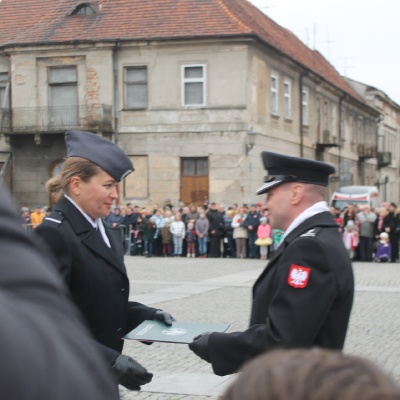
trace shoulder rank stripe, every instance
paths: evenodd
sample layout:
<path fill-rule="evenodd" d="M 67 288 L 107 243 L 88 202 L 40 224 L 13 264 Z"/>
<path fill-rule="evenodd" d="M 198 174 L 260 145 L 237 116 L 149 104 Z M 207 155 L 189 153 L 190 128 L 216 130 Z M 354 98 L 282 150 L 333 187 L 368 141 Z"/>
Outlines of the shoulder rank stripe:
<path fill-rule="evenodd" d="M 315 237 L 317 232 L 316 229 L 310 229 L 310 230 L 306 232 L 299 236 L 302 237 Z"/>
<path fill-rule="evenodd" d="M 52 218 L 48 217 L 47 217 L 43 219 L 47 220 L 60 224 L 62 221 Z"/>

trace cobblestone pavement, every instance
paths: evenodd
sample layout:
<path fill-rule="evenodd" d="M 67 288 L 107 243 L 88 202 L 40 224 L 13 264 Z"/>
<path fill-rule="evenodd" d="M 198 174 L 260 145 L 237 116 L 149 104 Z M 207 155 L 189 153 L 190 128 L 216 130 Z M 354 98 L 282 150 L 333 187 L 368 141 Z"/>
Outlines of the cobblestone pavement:
<path fill-rule="evenodd" d="M 250 313 L 251 286 L 266 264 L 261 260 L 225 259 L 157 258 L 131 257 L 127 256 L 126 261 L 129 276 L 131 280 L 131 299 L 168 311 L 179 321 L 231 323 L 228 332 L 247 329 Z M 346 353 L 368 357 L 390 373 L 400 383 L 400 342 L 398 338 L 400 330 L 400 319 L 398 313 L 400 302 L 400 264 L 381 264 L 357 262 L 353 264 L 356 284 L 356 294 L 345 347 Z M 153 381 L 143 387 L 141 392 L 133 392 L 120 387 L 121 399 L 182 400 L 218 399 L 218 396 L 234 377 L 218 377 L 214 375 L 210 366 L 192 353 L 187 345 L 158 343 L 147 346 L 135 341 L 125 341 L 124 353 L 129 354 L 154 374 Z"/>

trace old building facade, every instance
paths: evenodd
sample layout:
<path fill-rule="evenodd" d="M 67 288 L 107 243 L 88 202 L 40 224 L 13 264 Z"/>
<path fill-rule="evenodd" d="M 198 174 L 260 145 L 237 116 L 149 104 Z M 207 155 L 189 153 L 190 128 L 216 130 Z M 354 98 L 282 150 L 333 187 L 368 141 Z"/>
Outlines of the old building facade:
<path fill-rule="evenodd" d="M 63 1 L 58 2 L 30 0 L 3 0 L 0 4 L 0 19 L 18 15 L 4 28 L 0 28 L 0 159 L 3 177 L 10 185 L 16 201 L 29 206 L 50 203 L 44 185 L 48 178 L 59 170 L 65 153 L 63 134 L 68 129 L 91 130 L 118 143 L 132 158 L 136 170 L 120 187 L 121 201 L 146 205 L 163 202 L 168 197 L 173 203 L 209 200 L 228 204 L 261 201 L 254 193 L 265 175 L 259 152 L 267 150 L 331 162 L 338 169 L 330 184 L 330 192 L 345 184 L 372 185 L 382 179 L 378 165 L 377 138 L 380 132 L 382 110 L 369 103 L 362 95 L 343 79 L 321 55 L 302 44 L 295 35 L 276 24 L 245 0 L 206 0 L 194 10 L 189 1 L 154 0 L 144 8 L 143 2 L 132 0 L 101 1 L 94 3 Z M 399 199 L 399 186 L 392 186 L 390 200 Z M 398 119 L 393 124 L 394 141 L 398 144 Z M 398 165 L 398 157 L 390 160 Z"/>

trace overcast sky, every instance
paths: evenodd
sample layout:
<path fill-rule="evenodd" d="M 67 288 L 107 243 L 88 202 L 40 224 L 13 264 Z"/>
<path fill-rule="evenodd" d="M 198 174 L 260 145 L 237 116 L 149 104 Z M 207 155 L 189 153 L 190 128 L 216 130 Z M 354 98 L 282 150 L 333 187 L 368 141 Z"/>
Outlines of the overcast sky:
<path fill-rule="evenodd" d="M 382 90 L 394 101 L 400 105 L 400 60 L 399 41 L 400 37 L 399 28 L 400 0 L 338 0 L 334 1 L 312 0 L 249 0 L 278 24 L 290 30 L 309 47 L 322 53 L 340 74 Z"/>

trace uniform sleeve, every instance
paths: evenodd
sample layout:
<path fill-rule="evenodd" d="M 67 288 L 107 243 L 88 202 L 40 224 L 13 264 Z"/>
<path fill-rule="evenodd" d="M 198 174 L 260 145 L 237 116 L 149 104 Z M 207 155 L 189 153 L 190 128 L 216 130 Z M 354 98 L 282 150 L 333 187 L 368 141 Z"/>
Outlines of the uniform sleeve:
<path fill-rule="evenodd" d="M 137 302 L 128 302 L 128 318 L 127 331 L 129 332 L 134 329 L 144 321 L 147 320 L 151 320 L 158 309 L 151 307 L 145 305 Z"/>
<path fill-rule="evenodd" d="M 35 229 L 33 233 L 34 236 L 39 237 L 41 244 L 55 260 L 59 272 L 67 284 L 68 286 L 69 283 L 72 265 L 72 259 L 73 249 L 70 248 L 70 241 L 64 237 L 64 233 L 59 228 L 59 224 L 52 222 L 44 222 Z"/>
<path fill-rule="evenodd" d="M 321 327 L 325 320 L 337 294 L 336 282 L 329 259 L 323 246 L 316 238 L 299 238 L 293 242 L 287 250 L 282 255 L 276 267 L 270 305 L 268 306 L 265 324 L 254 325 L 244 332 L 228 333 L 213 333 L 209 340 L 209 357 L 215 373 L 219 375 L 227 375 L 235 372 L 248 360 L 265 351 L 280 347 L 290 348 L 301 347 L 311 347 Z M 301 277 L 298 281 L 298 287 L 291 286 L 289 282 L 289 275 L 294 266 L 309 268 L 309 275 L 307 284 Z M 262 307 L 258 302 L 266 296 L 255 293 L 253 308 Z"/>

